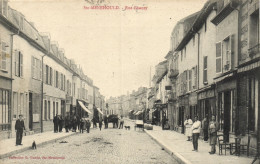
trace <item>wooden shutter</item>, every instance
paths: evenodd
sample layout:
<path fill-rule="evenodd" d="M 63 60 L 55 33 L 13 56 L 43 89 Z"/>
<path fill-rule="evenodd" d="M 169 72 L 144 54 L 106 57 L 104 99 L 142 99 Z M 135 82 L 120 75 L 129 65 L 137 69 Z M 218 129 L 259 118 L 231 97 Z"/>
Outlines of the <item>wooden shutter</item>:
<path fill-rule="evenodd" d="M 23 55 L 20 51 L 19 53 L 19 61 L 20 59 L 19 64 L 20 67 L 19 72 L 20 70 L 19 75 L 21 77 L 23 77 Z"/>
<path fill-rule="evenodd" d="M 234 58 L 235 54 L 234 50 L 235 50 L 234 46 L 235 42 L 234 35 L 230 35 L 229 40 L 230 38 L 230 69 L 232 70 L 235 66 L 235 59 Z"/>
<path fill-rule="evenodd" d="M 46 74 L 47 70 L 47 68 L 45 64 L 43 64 L 43 68 L 44 74 L 43 79 L 44 77 L 43 81 L 46 83 L 47 78 L 46 77 L 47 72 Z"/>
<path fill-rule="evenodd" d="M 221 54 L 222 50 L 222 43 L 220 42 L 218 43 L 216 43 L 216 73 L 221 73 L 222 71 L 222 52 Z"/>
<path fill-rule="evenodd" d="M 19 74 L 19 53 L 20 53 L 17 49 L 15 52 L 15 60 L 14 58 L 15 62 L 15 75 L 18 76 Z"/>
<path fill-rule="evenodd" d="M 203 82 L 207 82 L 207 56 L 204 56 L 204 57 L 203 61 L 204 59 L 203 65 L 204 63 L 203 70 Z"/>

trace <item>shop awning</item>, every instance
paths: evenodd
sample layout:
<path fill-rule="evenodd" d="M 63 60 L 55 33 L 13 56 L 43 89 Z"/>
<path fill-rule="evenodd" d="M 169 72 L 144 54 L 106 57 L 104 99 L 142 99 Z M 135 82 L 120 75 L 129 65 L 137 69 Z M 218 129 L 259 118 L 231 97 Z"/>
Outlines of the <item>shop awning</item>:
<path fill-rule="evenodd" d="M 100 108 L 97 108 L 98 112 L 103 115 L 103 113 Z"/>
<path fill-rule="evenodd" d="M 135 110 L 130 110 L 129 113 L 133 112 Z"/>
<path fill-rule="evenodd" d="M 138 115 L 144 112 L 141 111 L 138 111 L 135 115 Z"/>
<path fill-rule="evenodd" d="M 134 115 L 139 111 L 134 111 L 133 113 Z"/>
<path fill-rule="evenodd" d="M 78 101 L 81 107 L 87 112 L 91 114 L 91 113 L 85 105 L 80 101 Z"/>

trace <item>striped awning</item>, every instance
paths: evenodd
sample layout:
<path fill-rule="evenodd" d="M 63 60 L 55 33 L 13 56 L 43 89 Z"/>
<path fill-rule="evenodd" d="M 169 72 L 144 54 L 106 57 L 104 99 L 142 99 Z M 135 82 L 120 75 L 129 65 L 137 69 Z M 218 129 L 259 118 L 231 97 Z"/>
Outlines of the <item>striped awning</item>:
<path fill-rule="evenodd" d="M 78 101 L 81 107 L 87 112 L 91 114 L 91 113 L 85 105 L 80 101 Z"/>
<path fill-rule="evenodd" d="M 100 108 L 97 108 L 98 112 L 103 115 L 103 113 Z"/>

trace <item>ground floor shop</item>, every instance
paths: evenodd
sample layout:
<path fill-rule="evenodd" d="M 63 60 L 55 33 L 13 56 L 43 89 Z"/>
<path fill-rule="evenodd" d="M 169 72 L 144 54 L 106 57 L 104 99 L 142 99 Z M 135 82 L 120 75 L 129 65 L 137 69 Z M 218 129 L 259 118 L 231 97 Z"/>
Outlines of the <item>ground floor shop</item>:
<path fill-rule="evenodd" d="M 0 81 L 0 139 L 4 139 L 9 138 L 11 137 L 10 133 L 11 129 L 11 80 L 5 79 L 4 80 L 1 76 Z"/>

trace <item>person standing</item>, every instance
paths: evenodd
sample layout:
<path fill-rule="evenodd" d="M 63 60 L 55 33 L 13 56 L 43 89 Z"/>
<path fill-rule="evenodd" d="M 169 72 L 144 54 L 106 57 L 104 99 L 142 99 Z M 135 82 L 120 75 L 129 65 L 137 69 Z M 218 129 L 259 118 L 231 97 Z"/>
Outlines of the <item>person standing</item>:
<path fill-rule="evenodd" d="M 202 122 L 202 126 L 203 134 L 204 138 L 203 136 L 204 141 L 208 141 L 208 124 L 209 126 L 208 119 L 208 115 L 206 115 Z"/>
<path fill-rule="evenodd" d="M 99 128 L 101 132 L 102 126 L 102 120 L 103 122 L 102 117 L 100 117 L 99 120 Z"/>
<path fill-rule="evenodd" d="M 119 129 L 122 128 L 123 129 L 124 120 L 122 115 L 120 121 Z"/>
<path fill-rule="evenodd" d="M 76 132 L 77 126 L 77 117 L 74 115 L 72 122 L 73 128 L 73 132 Z"/>
<path fill-rule="evenodd" d="M 198 140 L 200 132 L 201 123 L 198 119 L 198 116 L 195 116 L 195 120 L 191 128 L 192 129 L 192 133 L 193 147 L 194 149 L 192 150 L 197 152 L 198 150 Z"/>
<path fill-rule="evenodd" d="M 216 150 L 217 136 L 217 132 L 219 129 L 219 123 L 216 121 L 215 116 L 212 116 L 212 118 L 210 122 L 209 121 L 209 126 L 208 128 L 210 140 L 211 150 L 209 153 L 211 154 L 215 154 Z"/>
<path fill-rule="evenodd" d="M 68 112 L 65 118 L 65 126 L 66 132 L 69 132 L 70 126 L 70 118 Z"/>
<path fill-rule="evenodd" d="M 58 131 L 58 115 L 56 113 L 56 117 L 55 115 L 53 119 L 54 127 L 54 133 L 57 133 Z"/>
<path fill-rule="evenodd" d="M 193 124 L 193 122 L 187 114 L 186 119 L 184 123 L 185 127 L 185 134 L 187 137 L 187 141 L 190 141 L 192 136 L 192 133 L 191 128 Z"/>
<path fill-rule="evenodd" d="M 63 126 L 63 121 L 64 121 L 61 115 L 59 115 L 58 119 L 59 117 L 58 121 L 59 127 L 59 132 L 62 132 Z"/>
<path fill-rule="evenodd" d="M 86 130 L 88 134 L 90 131 L 91 123 L 89 119 L 87 119 L 86 124 Z"/>
<path fill-rule="evenodd" d="M 105 130 L 106 129 L 108 128 L 108 119 L 106 114 L 104 117 Z"/>
<path fill-rule="evenodd" d="M 23 120 L 23 116 L 21 115 L 19 115 L 19 119 L 15 121 L 17 122 L 15 124 L 16 138 L 16 146 L 21 145 L 22 145 L 21 142 L 22 144 L 23 130 L 25 130 L 24 122 Z"/>

